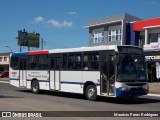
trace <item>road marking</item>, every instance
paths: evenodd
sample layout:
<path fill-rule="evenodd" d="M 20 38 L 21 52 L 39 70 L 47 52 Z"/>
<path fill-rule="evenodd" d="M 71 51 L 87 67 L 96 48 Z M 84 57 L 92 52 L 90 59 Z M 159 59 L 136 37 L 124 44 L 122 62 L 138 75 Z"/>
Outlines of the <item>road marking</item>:
<path fill-rule="evenodd" d="M 21 107 L 29 108 L 35 110 L 42 111 L 46 111 L 48 110 L 36 108 L 24 105 L 20 105 L 15 103 L 3 101 L 0 101 L 2 103 L 8 104 Z"/>
<path fill-rule="evenodd" d="M 0 81 L 0 83 L 8 83 L 10 82 L 4 81 Z"/>

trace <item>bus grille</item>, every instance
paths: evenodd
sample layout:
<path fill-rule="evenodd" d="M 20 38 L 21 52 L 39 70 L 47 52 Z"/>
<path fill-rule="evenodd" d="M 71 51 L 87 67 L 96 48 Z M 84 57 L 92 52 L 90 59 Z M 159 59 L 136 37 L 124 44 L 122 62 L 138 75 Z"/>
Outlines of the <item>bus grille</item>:
<path fill-rule="evenodd" d="M 128 83 L 125 85 L 132 86 L 142 86 L 147 84 L 145 83 L 134 83 L 130 84 L 132 83 Z"/>
<path fill-rule="evenodd" d="M 136 91 L 139 90 L 137 91 L 141 90 L 145 90 L 142 88 L 132 88 L 130 90 Z"/>

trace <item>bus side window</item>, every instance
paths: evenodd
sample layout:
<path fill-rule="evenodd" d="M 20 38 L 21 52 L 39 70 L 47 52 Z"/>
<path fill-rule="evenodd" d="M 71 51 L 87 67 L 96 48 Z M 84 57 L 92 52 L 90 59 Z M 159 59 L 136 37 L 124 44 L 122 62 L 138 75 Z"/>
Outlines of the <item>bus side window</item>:
<path fill-rule="evenodd" d="M 88 60 L 88 56 L 85 54 L 84 53 L 83 62 L 83 68 L 84 70 L 88 70 L 88 63 L 87 65 Z"/>
<path fill-rule="evenodd" d="M 18 66 L 19 68 L 18 63 L 18 57 L 11 57 L 11 68 L 15 70 L 18 70 Z"/>
<path fill-rule="evenodd" d="M 83 69 L 86 70 L 98 70 L 99 68 L 99 52 L 87 52 L 89 53 L 84 53 L 83 60 Z"/>
<path fill-rule="evenodd" d="M 62 66 L 63 70 L 68 70 L 68 66 L 67 59 L 68 61 L 67 54 L 63 54 L 63 68 Z"/>
<path fill-rule="evenodd" d="M 68 69 L 71 70 L 81 70 L 82 62 L 82 53 L 70 53 L 68 56 Z"/>
<path fill-rule="evenodd" d="M 55 69 L 54 63 L 54 59 L 51 59 L 51 62 L 50 69 L 53 70 Z"/>
<path fill-rule="evenodd" d="M 29 58 L 28 62 L 29 60 L 28 64 L 28 68 L 29 70 L 33 70 L 38 69 L 38 56 L 36 55 L 31 55 L 33 56 L 29 56 Z"/>
<path fill-rule="evenodd" d="M 48 55 L 39 55 L 38 69 L 43 70 L 48 70 Z"/>

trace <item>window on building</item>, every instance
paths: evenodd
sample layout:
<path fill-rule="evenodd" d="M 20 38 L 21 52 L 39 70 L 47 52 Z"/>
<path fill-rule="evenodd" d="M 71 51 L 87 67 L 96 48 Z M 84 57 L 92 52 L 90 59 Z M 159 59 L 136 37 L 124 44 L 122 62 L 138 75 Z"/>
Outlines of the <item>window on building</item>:
<path fill-rule="evenodd" d="M 145 35 L 141 35 L 139 39 L 139 46 L 142 47 L 143 47 L 143 46 L 145 43 Z"/>
<path fill-rule="evenodd" d="M 3 58 L 1 57 L 0 57 L 0 61 L 1 63 Z"/>
<path fill-rule="evenodd" d="M 160 33 L 151 33 L 153 34 L 149 34 L 149 44 L 152 43 L 156 42 L 160 42 Z"/>
<path fill-rule="evenodd" d="M 92 37 L 93 43 L 100 43 L 104 41 L 104 32 L 93 32 Z"/>
<path fill-rule="evenodd" d="M 108 41 L 117 41 L 121 40 L 121 30 L 110 30 L 112 31 L 108 31 Z"/>
<path fill-rule="evenodd" d="M 7 57 L 4 57 L 4 62 L 8 61 L 7 60 Z"/>

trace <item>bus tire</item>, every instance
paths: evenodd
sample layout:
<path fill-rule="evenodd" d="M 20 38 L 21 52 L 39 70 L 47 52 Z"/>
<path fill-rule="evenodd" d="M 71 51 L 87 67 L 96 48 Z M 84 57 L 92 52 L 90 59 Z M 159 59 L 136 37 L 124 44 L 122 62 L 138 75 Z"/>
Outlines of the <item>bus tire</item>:
<path fill-rule="evenodd" d="M 37 80 L 33 80 L 35 81 L 32 81 L 31 85 L 31 89 L 34 94 L 38 94 L 39 92 L 39 84 Z"/>
<path fill-rule="evenodd" d="M 86 93 L 85 94 L 87 99 L 91 101 L 95 101 L 97 97 L 97 90 L 95 85 L 88 85 L 86 89 Z"/>

